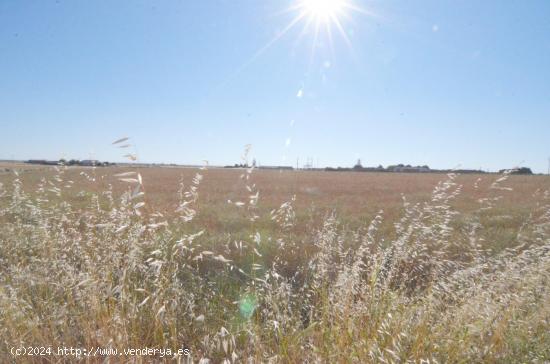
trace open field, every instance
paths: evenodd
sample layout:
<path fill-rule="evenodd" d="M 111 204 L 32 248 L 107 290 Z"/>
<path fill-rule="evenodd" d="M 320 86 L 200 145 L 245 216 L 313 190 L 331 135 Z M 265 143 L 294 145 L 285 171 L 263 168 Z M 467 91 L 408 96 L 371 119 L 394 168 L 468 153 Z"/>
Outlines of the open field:
<path fill-rule="evenodd" d="M 314 216 L 319 223 L 323 221 L 327 213 L 335 212 L 341 222 L 357 227 L 369 222 L 382 210 L 384 218 L 382 225 L 385 235 L 394 233 L 393 225 L 403 214 L 403 197 L 410 203 L 422 203 L 430 200 L 433 190 L 438 183 L 446 178 L 445 174 L 323 172 L 254 170 L 251 184 L 255 184 L 260 195 L 256 206 L 262 227 L 269 229 L 275 228 L 269 213 L 295 196 L 294 207 L 297 215 L 308 221 Z M 200 187 L 200 197 L 195 204 L 197 213 L 193 223 L 206 229 L 208 233 L 238 233 L 249 227 L 243 210 L 228 202 L 246 201 L 249 194 L 242 176 L 247 174 L 245 169 L 208 169 L 203 171 L 189 168 L 122 168 L 118 167 L 96 168 L 70 167 L 63 170 L 63 180 L 74 182 L 69 188 L 65 188 L 62 199 L 74 206 L 85 206 L 91 193 L 99 194 L 111 188 L 115 196 L 119 196 L 129 188 L 128 184 L 120 181 L 115 175 L 128 172 L 138 172 L 142 175 L 145 207 L 141 210 L 145 213 L 159 212 L 173 218 L 179 205 L 178 192 L 181 183 L 189 185 L 198 171 L 203 177 Z M 479 200 L 487 198 L 500 198 L 491 210 L 483 210 L 480 215 L 485 221 L 485 231 L 498 235 L 494 240 L 510 239 L 538 202 L 540 192 L 550 187 L 550 176 L 509 176 L 505 186 L 514 191 L 493 190 L 490 185 L 501 175 L 482 175 L 468 174 L 457 176 L 455 181 L 463 187 L 460 197 L 450 202 L 451 206 L 461 212 L 464 217 L 477 212 L 483 207 Z M 23 189 L 32 193 L 43 177 L 53 179 L 56 173 L 53 167 L 19 164 L 15 169 L 20 171 Z M 15 178 L 13 173 L 0 174 L 0 182 L 7 183 Z M 14 165 L 6 164 L 0 168 L 13 169 Z M 303 230 L 304 225 L 295 227 Z"/>
<path fill-rule="evenodd" d="M 417 174 L 166 168 L 59 168 L 4 164 L 0 166 L 0 337 L 4 349 L 17 344 L 116 348 L 135 347 L 176 348 L 186 345 L 191 351 L 193 360 L 244 362 L 421 362 L 544 362 L 550 360 L 550 178 L 546 176 Z"/>
<path fill-rule="evenodd" d="M 253 181 L 260 193 L 257 207 L 264 212 L 268 212 L 296 196 L 295 206 L 298 213 L 304 213 L 312 208 L 327 211 L 335 210 L 340 216 L 358 223 L 370 220 L 382 209 L 390 221 L 399 217 L 402 211 L 404 197 L 411 203 L 428 201 L 435 186 L 447 176 L 443 174 L 326 172 L 253 170 Z M 213 219 L 205 222 L 217 225 L 207 227 L 226 230 L 227 215 L 236 210 L 226 200 L 237 201 L 246 200 L 248 194 L 245 181 L 241 179 L 246 169 L 209 169 L 202 171 L 190 168 L 122 168 L 118 167 L 98 168 L 69 167 L 64 172 L 64 180 L 75 182 L 72 188 L 65 190 L 64 197 L 74 204 L 86 199 L 75 196 L 81 191 L 99 193 L 106 190 L 111 186 L 115 195 L 121 195 L 129 186 L 118 180 L 114 175 L 131 171 L 139 172 L 142 176 L 145 195 L 146 211 L 160 211 L 171 215 L 178 206 L 177 193 L 182 181 L 186 185 L 190 184 L 195 174 L 200 171 L 204 178 L 201 183 L 197 210 Z M 500 175 L 483 175 L 469 174 L 457 176 L 456 182 L 462 185 L 461 198 L 453 201 L 452 205 L 463 212 L 476 210 L 479 206 L 478 200 L 492 194 L 503 196 L 498 208 L 516 214 L 522 212 L 527 213 L 537 200 L 536 192 L 550 187 L 550 176 L 510 176 L 506 185 L 513 189 L 513 193 L 495 193 L 489 187 Z M 56 174 L 53 167 L 20 164 L 15 168 L 21 172 L 23 188 L 31 193 L 42 177 L 52 178 Z M 14 179 L 13 173 L 4 172 L 0 177 L 0 182 L 6 183 Z M 5 164 L 0 168 L 13 169 L 13 165 Z"/>

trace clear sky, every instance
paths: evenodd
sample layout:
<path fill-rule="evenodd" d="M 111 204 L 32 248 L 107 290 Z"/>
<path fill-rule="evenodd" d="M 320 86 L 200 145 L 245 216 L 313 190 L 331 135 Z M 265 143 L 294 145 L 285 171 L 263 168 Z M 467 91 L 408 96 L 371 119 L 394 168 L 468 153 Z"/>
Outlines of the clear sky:
<path fill-rule="evenodd" d="M 309 156 L 322 166 L 351 166 L 360 157 L 364 165 L 427 164 L 436 168 L 481 168 L 493 170 L 521 165 L 546 173 L 550 151 L 550 1 L 435 0 L 353 1 L 363 12 L 345 8 L 333 14 L 340 22 L 342 32 L 328 17 L 318 17 L 321 31 L 315 36 L 315 20 L 304 30 L 312 10 L 285 32 L 287 25 L 305 9 L 284 10 L 297 5 L 297 1 L 278 0 L 52 1 L 0 0 L 0 159 L 59 158 L 118 160 L 126 152 L 110 144 L 117 138 L 129 136 L 143 162 L 201 163 L 204 158 L 215 164 L 238 163 L 245 144 L 253 144 L 252 153 L 261 164 L 295 164 L 298 156 L 303 162 Z M 325 30 L 330 25 L 332 38 Z"/>

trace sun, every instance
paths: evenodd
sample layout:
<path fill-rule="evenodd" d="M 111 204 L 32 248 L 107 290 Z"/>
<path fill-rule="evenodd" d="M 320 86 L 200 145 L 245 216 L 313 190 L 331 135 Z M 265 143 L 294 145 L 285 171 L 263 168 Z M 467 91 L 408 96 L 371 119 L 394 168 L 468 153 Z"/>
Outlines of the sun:
<path fill-rule="evenodd" d="M 350 50 L 352 50 L 352 45 L 344 22 L 350 20 L 351 13 L 355 12 L 366 13 L 365 11 L 354 4 L 352 0 L 296 0 L 295 5 L 290 9 L 297 14 L 290 25 L 292 26 L 296 23 L 300 22 L 304 24 L 301 32 L 297 40 L 297 43 L 307 33 L 313 34 L 313 43 L 311 49 L 310 61 L 313 60 L 317 46 L 323 42 L 320 38 L 325 35 L 326 39 L 331 51 L 333 50 L 333 32 L 339 33 L 342 38 L 345 42 Z"/>
<path fill-rule="evenodd" d="M 327 21 L 336 17 L 343 12 L 346 7 L 346 0 L 302 0 L 300 5 L 299 5 L 306 14 L 313 17 L 317 20 Z"/>
<path fill-rule="evenodd" d="M 355 12 L 370 15 L 370 13 L 354 4 L 354 0 L 295 0 L 295 5 L 289 9 L 296 14 L 294 20 L 289 24 L 291 27 L 300 22 L 304 24 L 303 28 L 298 40 L 310 30 L 313 30 L 313 42 L 312 53 L 315 49 L 320 37 L 324 32 L 332 48 L 333 35 L 334 31 L 340 34 L 351 50 L 351 42 L 348 36 L 348 32 L 344 23 L 351 20 L 351 15 Z"/>
<path fill-rule="evenodd" d="M 316 49 L 321 42 L 320 38 L 324 35 L 332 53 L 334 33 L 339 33 L 339 34 L 353 54 L 352 44 L 345 26 L 345 22 L 351 20 L 352 13 L 359 13 L 370 17 L 375 14 L 355 4 L 355 0 L 292 0 L 294 4 L 278 14 L 284 14 L 289 13 L 294 14 L 289 23 L 285 26 L 270 40 L 264 45 L 233 74 L 237 74 L 250 65 L 268 49 L 288 33 L 299 24 L 303 24 L 302 29 L 294 43 L 299 44 L 302 38 L 308 34 L 312 34 L 313 40 L 311 48 L 310 61 L 312 61 L 314 57 Z"/>

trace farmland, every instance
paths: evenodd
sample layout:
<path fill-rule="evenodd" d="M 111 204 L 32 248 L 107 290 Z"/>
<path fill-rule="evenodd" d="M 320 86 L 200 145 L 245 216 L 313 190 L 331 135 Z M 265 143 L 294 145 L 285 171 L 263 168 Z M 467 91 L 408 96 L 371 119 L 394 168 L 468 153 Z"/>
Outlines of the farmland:
<path fill-rule="evenodd" d="M 169 348 L 189 347 L 193 361 L 274 362 L 395 362 L 429 360 L 433 362 L 523 361 L 542 362 L 550 358 L 550 293 L 548 289 L 550 274 L 550 179 L 546 176 L 423 174 L 286 171 L 240 169 L 43 167 L 5 164 L 0 175 L 0 339 L 6 348 L 13 344 L 93 346 L 106 348 L 143 347 Z"/>

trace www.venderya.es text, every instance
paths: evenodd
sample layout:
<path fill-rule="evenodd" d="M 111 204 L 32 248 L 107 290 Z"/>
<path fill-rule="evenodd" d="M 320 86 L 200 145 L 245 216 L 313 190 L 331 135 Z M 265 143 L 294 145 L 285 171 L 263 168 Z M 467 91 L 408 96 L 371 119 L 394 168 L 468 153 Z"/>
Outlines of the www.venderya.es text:
<path fill-rule="evenodd" d="M 59 356 L 81 358 L 99 356 L 143 356 L 165 358 L 187 356 L 191 354 L 190 349 L 183 347 L 177 349 L 165 348 L 151 348 L 147 347 L 137 348 L 126 348 L 120 349 L 116 348 L 92 347 L 87 348 L 83 347 L 59 346 L 19 346 L 10 348 L 11 355 L 16 357 L 23 356 L 34 356 L 38 357 L 53 356 Z"/>

